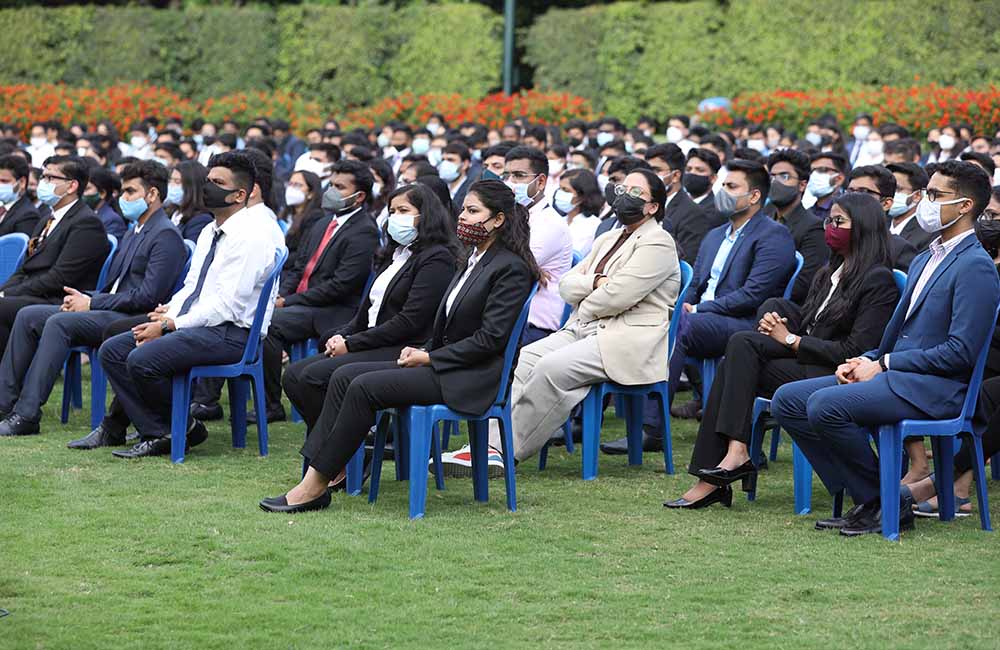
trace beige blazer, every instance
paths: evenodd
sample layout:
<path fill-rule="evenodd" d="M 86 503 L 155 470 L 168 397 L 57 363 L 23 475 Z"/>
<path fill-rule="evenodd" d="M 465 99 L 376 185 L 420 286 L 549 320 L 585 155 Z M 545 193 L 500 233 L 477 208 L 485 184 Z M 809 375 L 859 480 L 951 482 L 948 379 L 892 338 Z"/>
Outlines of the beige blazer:
<path fill-rule="evenodd" d="M 562 277 L 559 288 L 562 298 L 574 308 L 567 325 L 577 322 L 583 325 L 596 321 L 598 344 L 604 370 L 612 381 L 627 385 L 653 383 L 667 379 L 668 355 L 668 327 L 679 293 L 681 273 L 674 239 L 656 220 L 649 220 L 630 236 L 605 266 L 604 273 L 609 280 L 598 289 L 593 289 L 595 278 L 594 268 L 613 246 L 621 234 L 621 229 L 611 230 L 595 240 L 591 251 L 581 262 Z"/>

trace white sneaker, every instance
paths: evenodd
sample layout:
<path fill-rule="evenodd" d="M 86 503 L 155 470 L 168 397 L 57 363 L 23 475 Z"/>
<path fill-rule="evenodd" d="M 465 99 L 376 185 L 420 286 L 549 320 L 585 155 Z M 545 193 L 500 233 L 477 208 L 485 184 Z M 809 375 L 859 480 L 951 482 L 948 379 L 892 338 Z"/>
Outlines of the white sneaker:
<path fill-rule="evenodd" d="M 455 451 L 443 453 L 441 458 L 442 466 L 442 471 L 445 477 L 454 478 L 472 478 L 472 459 L 471 448 L 468 444 Z M 498 478 L 503 476 L 504 466 L 502 454 L 490 445 L 487 458 L 488 467 L 487 471 L 489 478 Z M 433 473 L 433 458 L 429 462 L 429 471 Z"/>

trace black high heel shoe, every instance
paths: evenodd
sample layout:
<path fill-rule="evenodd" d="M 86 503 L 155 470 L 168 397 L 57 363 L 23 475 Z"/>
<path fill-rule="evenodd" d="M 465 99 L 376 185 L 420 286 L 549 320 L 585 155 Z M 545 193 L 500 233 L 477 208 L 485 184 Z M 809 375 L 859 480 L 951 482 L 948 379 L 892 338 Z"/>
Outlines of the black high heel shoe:
<path fill-rule="evenodd" d="M 755 489 L 757 476 L 757 469 L 753 463 L 749 460 L 740 466 L 732 470 L 728 470 L 720 467 L 699 470 L 697 475 L 699 479 L 711 484 L 718 486 L 726 486 L 738 480 L 742 480 L 742 487 L 743 491 L 752 491 Z"/>
<path fill-rule="evenodd" d="M 727 485 L 718 488 L 699 500 L 695 501 L 688 501 L 684 498 L 680 498 L 673 501 L 664 502 L 664 507 L 675 509 L 701 509 L 716 503 L 720 503 L 727 508 L 731 507 L 733 494 L 732 489 Z"/>

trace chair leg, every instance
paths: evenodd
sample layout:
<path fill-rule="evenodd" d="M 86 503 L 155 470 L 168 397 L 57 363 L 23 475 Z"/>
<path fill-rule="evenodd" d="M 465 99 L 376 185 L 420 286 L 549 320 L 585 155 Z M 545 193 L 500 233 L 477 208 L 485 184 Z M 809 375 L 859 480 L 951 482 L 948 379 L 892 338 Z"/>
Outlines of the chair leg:
<path fill-rule="evenodd" d="M 627 417 L 627 408 L 624 396 L 620 395 L 614 395 L 614 407 L 615 417 L 619 419 L 623 419 Z"/>
<path fill-rule="evenodd" d="M 512 512 L 516 511 L 516 493 L 514 452 L 510 406 L 509 405 L 503 408 L 500 420 L 502 451 L 504 462 L 504 472 L 507 507 Z"/>
<path fill-rule="evenodd" d="M 452 435 L 457 436 L 459 435 L 459 423 L 456 421 L 445 421 L 443 428 L 442 449 L 448 449 Z"/>
<path fill-rule="evenodd" d="M 432 429 L 431 448 L 431 454 L 433 462 L 432 468 L 435 480 L 435 486 L 437 490 L 444 490 L 445 488 L 443 473 L 443 466 L 441 458 L 442 452 L 442 448 L 436 427 Z"/>
<path fill-rule="evenodd" d="M 793 485 L 795 508 L 796 514 L 801 515 L 809 514 L 811 510 L 812 482 L 813 472 L 811 465 L 793 439 Z"/>
<path fill-rule="evenodd" d="M 981 438 L 974 434 L 970 434 L 975 456 L 973 460 L 974 479 L 976 484 L 977 496 L 977 504 L 980 514 L 981 526 L 984 531 L 992 531 L 991 526 L 984 460 L 983 448 Z"/>
<path fill-rule="evenodd" d="M 716 370 L 716 363 L 717 359 L 705 359 L 702 363 L 702 406 L 703 410 L 707 406 L 707 402 L 711 387 L 714 381 L 714 377 Z"/>
<path fill-rule="evenodd" d="M 833 504 L 833 511 L 832 515 L 837 518 L 841 517 L 843 513 L 843 506 L 844 490 L 840 490 L 835 494 L 833 496 L 834 499 Z"/>
<path fill-rule="evenodd" d="M 882 425 L 878 430 L 879 448 L 880 491 L 882 514 L 882 533 L 885 538 L 891 541 L 897 541 L 899 537 L 899 485 L 901 477 L 899 473 L 900 467 L 898 460 L 902 451 L 902 443 L 901 434 L 895 426 L 889 425 Z"/>
<path fill-rule="evenodd" d="M 397 472 L 397 480 L 404 481 L 410 480 L 409 463 L 409 453 L 410 447 L 408 443 L 409 427 L 403 426 L 402 417 L 397 410 L 397 416 L 393 418 L 394 448 Z M 426 467 L 425 470 L 422 476 L 426 474 Z"/>
<path fill-rule="evenodd" d="M 956 506 L 954 497 L 953 438 L 949 437 L 931 436 L 935 481 L 938 489 L 937 493 L 939 516 L 940 521 L 950 521 L 954 519 Z"/>
<path fill-rule="evenodd" d="M 594 480 L 598 473 L 598 454 L 603 406 L 603 391 L 596 387 L 591 388 L 584 400 L 582 412 L 583 425 L 582 446 L 582 480 Z"/>
<path fill-rule="evenodd" d="M 351 496 L 356 496 L 360 494 L 362 486 L 364 468 L 365 446 L 362 442 L 358 449 L 348 462 L 346 469 L 346 493 Z"/>
<path fill-rule="evenodd" d="M 262 365 L 257 365 L 254 369 L 251 386 L 253 395 L 253 401 L 257 417 L 258 447 L 260 456 L 268 456 L 268 425 L 266 413 L 266 401 L 263 376 L 263 370 Z"/>
<path fill-rule="evenodd" d="M 751 433 L 748 448 L 750 458 L 757 466 L 764 434 L 762 416 L 766 413 L 766 409 L 759 403 L 756 400 L 752 411 L 751 428 Z M 747 492 L 747 501 L 755 501 L 756 495 L 756 490 L 754 486 L 754 489 Z"/>
<path fill-rule="evenodd" d="M 246 414 L 247 390 L 247 381 L 243 378 L 232 377 L 227 381 L 230 404 L 232 447 L 241 449 L 245 448 L 247 423 Z"/>
<path fill-rule="evenodd" d="M 92 348 L 90 353 L 91 369 L 91 425 L 92 429 L 96 429 L 103 420 L 106 410 L 107 379 L 97 353 L 97 349 Z"/>
<path fill-rule="evenodd" d="M 71 360 L 78 353 L 70 352 L 64 365 L 63 376 L 63 396 L 60 420 L 62 424 L 66 424 L 69 418 L 69 414 L 72 404 L 73 366 Z"/>
<path fill-rule="evenodd" d="M 472 475 L 475 501 L 488 502 L 488 425 L 487 421 L 470 421 L 467 424 L 469 428 L 469 437 L 472 460 Z"/>
<path fill-rule="evenodd" d="M 403 427 L 407 427 L 408 455 L 410 463 L 409 472 L 409 515 L 411 519 L 423 518 L 425 512 L 427 488 L 427 460 L 430 454 L 430 438 L 432 434 L 427 409 L 419 407 L 411 407 L 400 410 L 398 419 Z"/>
<path fill-rule="evenodd" d="M 658 396 L 662 412 L 661 414 L 664 425 L 663 450 L 665 472 L 669 475 L 674 474 L 674 466 L 672 458 L 672 444 L 671 417 L 669 411 L 669 403 L 666 386 L 656 393 Z"/>
<path fill-rule="evenodd" d="M 380 480 L 386 440 L 386 435 L 389 425 L 390 418 L 389 413 L 382 411 L 377 414 L 375 442 L 373 450 L 372 467 L 372 472 L 369 481 L 369 502 L 374 503 L 377 499 L 380 484 Z"/>
<path fill-rule="evenodd" d="M 175 463 L 180 463 L 184 461 L 185 454 L 188 417 L 190 406 L 191 383 L 190 376 L 184 372 L 173 375 L 172 384 L 171 417 L 171 460 Z"/>
<path fill-rule="evenodd" d="M 72 387 L 72 406 L 76 409 L 82 409 L 82 359 L 80 353 L 74 353 L 71 360 L 74 367 Z"/>
<path fill-rule="evenodd" d="M 778 448 L 780 443 L 780 427 L 775 427 L 771 432 L 771 443 L 769 457 L 769 461 L 776 461 L 777 459 Z"/>
<path fill-rule="evenodd" d="M 550 444 L 547 442 L 543 446 L 539 453 L 539 460 L 538 467 L 539 471 L 543 471 L 546 469 L 548 452 Z"/>

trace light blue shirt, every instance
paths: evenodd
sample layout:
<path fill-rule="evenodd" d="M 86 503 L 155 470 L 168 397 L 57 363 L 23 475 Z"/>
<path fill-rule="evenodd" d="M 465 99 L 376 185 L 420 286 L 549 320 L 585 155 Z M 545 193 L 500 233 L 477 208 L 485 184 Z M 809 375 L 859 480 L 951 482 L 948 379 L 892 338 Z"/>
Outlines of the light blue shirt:
<path fill-rule="evenodd" d="M 734 232 L 731 224 L 729 225 L 724 238 L 718 250 L 711 267 L 709 279 L 705 290 L 700 299 L 701 303 L 714 300 L 716 288 L 728 258 L 736 242 L 741 235 L 744 229 L 751 220 L 747 220 L 741 227 Z"/>

